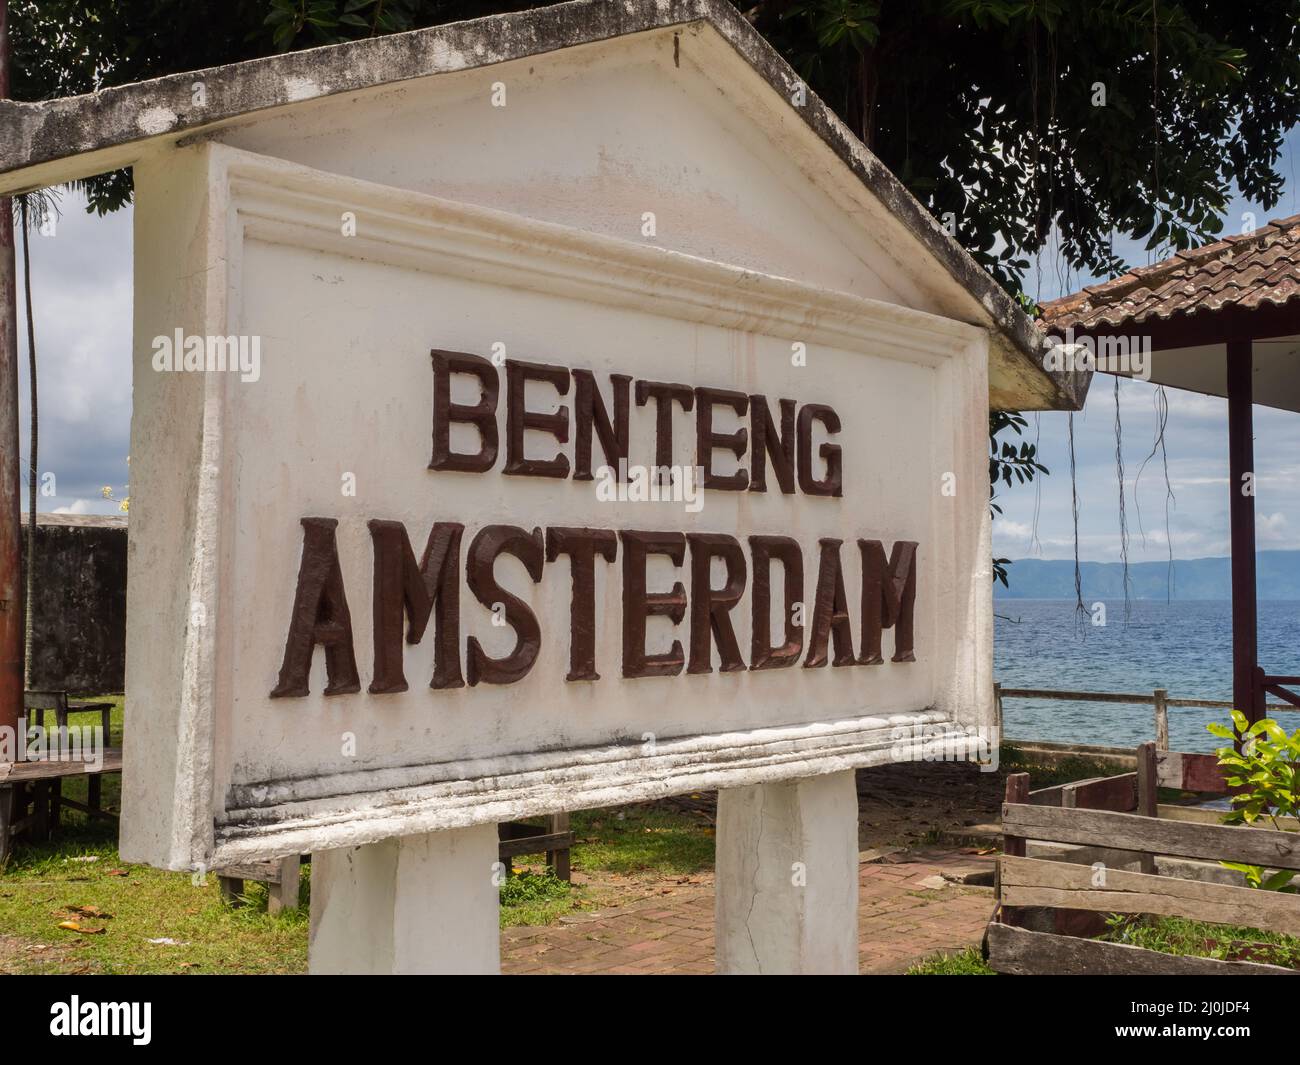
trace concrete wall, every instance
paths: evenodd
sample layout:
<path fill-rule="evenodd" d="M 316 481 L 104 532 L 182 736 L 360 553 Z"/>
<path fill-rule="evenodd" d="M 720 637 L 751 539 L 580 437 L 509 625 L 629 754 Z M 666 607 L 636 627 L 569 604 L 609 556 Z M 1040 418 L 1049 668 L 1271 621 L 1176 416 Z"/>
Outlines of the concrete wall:
<path fill-rule="evenodd" d="M 96 694 L 124 691 L 127 524 L 125 516 L 38 514 L 37 578 L 34 593 L 34 615 L 32 687 L 38 689 L 66 689 L 75 693 Z M 24 589 L 27 518 L 24 514 Z"/>

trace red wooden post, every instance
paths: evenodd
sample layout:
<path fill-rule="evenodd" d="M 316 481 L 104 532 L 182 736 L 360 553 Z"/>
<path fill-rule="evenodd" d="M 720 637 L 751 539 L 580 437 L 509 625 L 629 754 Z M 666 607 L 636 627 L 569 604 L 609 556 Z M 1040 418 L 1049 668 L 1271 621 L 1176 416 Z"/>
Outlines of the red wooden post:
<path fill-rule="evenodd" d="M 1233 703 L 1253 722 L 1261 716 L 1255 689 L 1255 672 L 1258 652 L 1257 631 L 1253 437 L 1253 358 L 1251 340 L 1231 338 L 1227 343 L 1227 370 L 1229 465 L 1233 651 Z"/>
<path fill-rule="evenodd" d="M 1005 786 L 1005 803 L 1024 804 L 1029 802 L 1029 788 L 1030 778 L 1028 773 L 1016 773 L 1008 775 Z M 1026 840 L 1022 837 L 1004 835 L 1003 853 L 1010 856 L 1024 857 L 1026 853 Z"/>
<path fill-rule="evenodd" d="M 1026 804 L 1029 800 L 1030 778 L 1028 773 L 1008 774 L 1005 784 L 1004 801 L 1009 804 Z M 1023 926 L 1024 918 L 1022 908 L 1001 906 L 1000 861 L 997 868 L 997 879 L 995 883 L 995 896 L 999 903 L 997 918 L 1002 924 Z M 1026 838 L 1008 835 L 1004 833 L 1003 846 L 1004 855 L 1019 857 L 1026 857 Z"/>
<path fill-rule="evenodd" d="M 1155 743 L 1148 741 L 1139 745 L 1136 754 L 1138 789 L 1138 804 L 1137 813 L 1142 816 L 1154 818 L 1158 816 L 1158 790 L 1157 749 Z M 1141 854 L 1140 859 L 1140 871 L 1151 875 L 1158 872 L 1153 854 Z"/>
<path fill-rule="evenodd" d="M 16 270 L 11 198 L 0 196 L 0 727 L 16 728 L 23 709 L 23 612 L 21 607 L 20 550 L 21 533 L 17 345 L 16 320 Z M 0 0 L 0 100 L 10 96 L 11 57 L 9 51 L 7 0 Z"/>

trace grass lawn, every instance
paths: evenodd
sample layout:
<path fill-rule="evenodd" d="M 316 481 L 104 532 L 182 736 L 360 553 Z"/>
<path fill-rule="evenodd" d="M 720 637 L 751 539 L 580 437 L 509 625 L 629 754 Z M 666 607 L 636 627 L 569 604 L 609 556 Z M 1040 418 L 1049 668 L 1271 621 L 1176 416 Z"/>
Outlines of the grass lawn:
<path fill-rule="evenodd" d="M 945 953 L 932 956 L 908 969 L 906 975 L 997 975 L 984 961 L 978 947 L 972 946 L 951 954 Z"/>
<path fill-rule="evenodd" d="M 1221 960 L 1239 960 L 1300 969 L 1300 939 L 1283 934 L 1250 927 L 1211 924 L 1179 917 L 1157 917 L 1135 918 L 1113 915 L 1108 920 L 1109 930 L 1100 938 L 1178 956 L 1206 957 Z"/>
<path fill-rule="evenodd" d="M 310 865 L 304 865 L 299 911 L 270 916 L 265 911 L 265 887 L 248 882 L 247 905 L 233 909 L 221 899 L 215 877 L 199 878 L 120 863 L 116 849 L 116 827 L 65 809 L 63 828 L 52 842 L 18 848 L 0 877 L 0 973 L 72 972 L 127 973 L 292 973 L 306 971 Z M 715 845 L 711 803 L 702 802 L 678 810 L 661 803 L 572 812 L 570 823 L 577 842 L 571 855 L 574 883 L 562 883 L 547 873 L 541 855 L 515 858 L 515 873 L 501 885 L 501 927 L 549 924 L 572 912 L 608 906 L 664 890 L 666 883 L 712 872 Z M 912 971 L 919 974 L 987 972 L 976 952 L 965 951 L 927 960 Z M 120 777 L 104 777 L 102 802 L 111 810 L 119 808 Z M 113 744 L 122 743 L 122 704 L 118 696 L 112 722 Z M 64 782 L 65 795 L 85 801 L 85 778 Z M 1085 766 L 1055 770 L 1067 779 Z"/>
<path fill-rule="evenodd" d="M 215 875 L 203 879 L 120 862 L 116 850 L 116 825 L 91 820 L 65 809 L 62 829 L 52 841 L 38 846 L 19 845 L 0 877 L 0 973 L 80 972 L 146 974 L 205 973 L 292 973 L 306 971 L 310 865 L 304 865 L 299 911 L 270 916 L 265 911 L 265 887 L 248 882 L 248 905 L 233 909 L 221 899 Z M 515 858 L 518 873 L 502 884 L 501 926 L 549 923 L 570 912 L 610 903 L 661 877 L 690 875 L 713 869 L 713 830 L 707 819 L 643 804 L 621 808 L 575 812 L 570 822 L 578 842 L 571 856 L 576 883 L 568 885 L 545 873 L 541 857 Z M 102 797 L 105 808 L 119 809 L 120 777 L 105 776 Z M 64 794 L 85 802 L 86 780 L 65 781 Z M 122 704 L 118 696 L 112 722 L 113 744 L 122 743 Z"/>

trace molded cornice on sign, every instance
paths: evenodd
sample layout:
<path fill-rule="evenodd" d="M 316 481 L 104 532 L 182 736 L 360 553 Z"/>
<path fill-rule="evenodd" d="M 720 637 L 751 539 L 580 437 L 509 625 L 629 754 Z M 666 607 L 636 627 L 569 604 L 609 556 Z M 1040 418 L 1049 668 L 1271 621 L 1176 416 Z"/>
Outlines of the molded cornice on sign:
<path fill-rule="evenodd" d="M 512 757 L 261 784 L 232 788 L 230 807 L 218 818 L 213 866 L 232 865 L 324 849 L 355 846 L 387 838 L 510 820 L 560 809 L 584 809 L 660 798 L 672 795 L 806 777 L 923 758 L 923 744 L 914 739 L 918 730 L 926 730 L 926 743 L 945 744 L 950 755 L 977 757 L 984 752 L 977 740 L 938 713 L 921 713 L 871 717 L 791 728 L 776 728 L 658 741 L 650 754 L 637 743 Z"/>
<path fill-rule="evenodd" d="M 933 366 L 983 341 L 983 330 L 948 318 L 646 245 L 337 175 L 219 145 L 208 145 L 215 173 L 228 175 L 231 209 L 238 231 L 229 233 L 234 257 L 239 240 L 262 240 L 412 268 L 650 311 L 657 314 L 792 339 L 878 350 Z M 359 216 L 356 236 L 342 236 L 338 219 L 345 210 Z"/>

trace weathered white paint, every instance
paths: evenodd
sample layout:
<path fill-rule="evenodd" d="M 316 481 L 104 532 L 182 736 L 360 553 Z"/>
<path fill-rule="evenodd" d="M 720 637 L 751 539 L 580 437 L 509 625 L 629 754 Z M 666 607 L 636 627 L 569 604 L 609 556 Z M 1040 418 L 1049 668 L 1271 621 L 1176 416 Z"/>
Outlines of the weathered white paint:
<path fill-rule="evenodd" d="M 131 538 L 131 597 L 150 607 L 128 612 L 128 689 L 159 718 L 129 743 L 123 855 L 179 868 L 349 845 L 556 809 L 843 770 L 895 757 L 891 726 L 919 720 L 986 725 L 991 719 L 990 551 L 984 465 L 987 338 L 982 331 L 932 314 L 624 240 L 343 177 L 205 143 L 139 168 L 133 492 L 141 509 Z M 915 663 L 623 680 L 618 676 L 620 579 L 617 566 L 597 569 L 599 682 L 567 684 L 568 570 L 559 563 L 535 586 L 503 558 L 497 571 L 540 617 L 545 649 L 535 669 L 518 685 L 431 692 L 432 639 L 406 650 L 408 693 L 324 697 L 323 655 L 317 655 L 309 698 L 270 701 L 295 588 L 302 515 L 335 516 L 363 680 L 370 674 L 370 546 L 366 518 L 399 519 L 420 543 L 433 521 L 492 522 L 789 534 L 801 541 L 811 582 L 818 536 L 920 540 Z M 432 346 L 488 353 L 497 340 L 516 358 L 593 368 L 604 387 L 608 371 L 832 403 L 843 418 L 844 499 L 710 492 L 697 515 L 669 503 L 596 503 L 592 483 L 428 472 Z M 255 385 L 230 374 L 155 374 L 150 339 L 180 326 L 190 333 L 261 335 L 262 373 Z M 499 655 L 513 639 L 469 599 L 461 604 L 463 629 Z M 633 408 L 633 439 L 646 462 L 653 409 Z M 682 418 L 676 462 L 692 464 L 693 440 Z M 856 551 L 842 553 L 848 589 L 859 584 Z M 748 647 L 749 622 L 743 609 L 734 618 L 741 647 Z M 791 363 L 792 342 L 808 344 L 809 366 Z M 338 220 L 355 211 L 359 235 L 343 237 Z M 671 584 L 667 563 L 649 573 L 653 587 Z M 340 477 L 356 474 L 357 496 L 340 494 Z M 940 494 L 943 473 L 956 475 L 957 495 Z M 356 756 L 343 753 L 344 733 L 356 734 Z"/>
<path fill-rule="evenodd" d="M 171 110 L 161 107 L 151 107 L 142 112 L 137 120 L 137 125 L 141 132 L 151 135 L 156 135 L 164 133 L 172 128 L 177 123 L 177 115 Z"/>
<path fill-rule="evenodd" d="M 497 839 L 495 824 L 391 839 L 359 847 L 319 852 L 313 856 L 309 965 L 311 974 L 407 975 L 416 974 L 497 974 L 500 967 L 499 945 Z"/>
<path fill-rule="evenodd" d="M 708 25 L 697 24 L 678 31 L 620 40 L 351 94 L 344 99 L 319 99 L 241 121 L 214 134 L 221 143 L 337 173 L 680 252 L 850 293 L 932 311 L 942 302 L 943 277 L 927 266 L 886 205 L 827 163 L 825 146 L 784 100 L 774 94 Z M 656 214 L 657 235 L 644 240 L 640 231 L 644 212 Z M 344 108 L 351 133 L 344 148 L 335 131 Z M 505 106 L 493 106 L 494 86 L 504 86 Z"/>
<path fill-rule="evenodd" d="M 844 771 L 809 779 L 755 785 L 718 792 L 715 930 L 717 972 L 727 974 L 858 974 L 858 803 L 854 772 Z"/>

